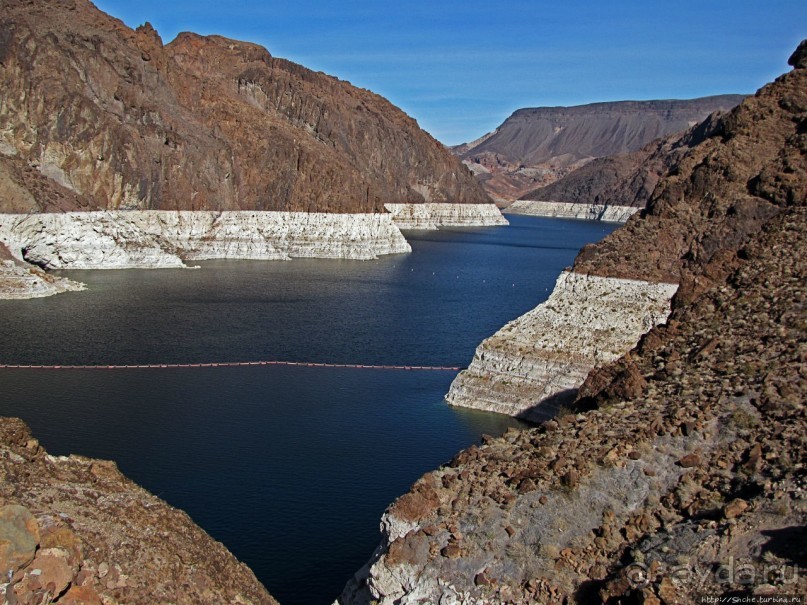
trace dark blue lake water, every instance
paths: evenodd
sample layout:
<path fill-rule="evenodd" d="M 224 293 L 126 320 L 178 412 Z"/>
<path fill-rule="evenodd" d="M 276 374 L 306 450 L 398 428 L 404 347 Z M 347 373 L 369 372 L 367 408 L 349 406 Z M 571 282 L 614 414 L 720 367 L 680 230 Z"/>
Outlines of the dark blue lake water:
<path fill-rule="evenodd" d="M 243 561 L 284 605 L 330 603 L 377 546 L 379 518 L 388 504 L 420 476 L 478 440 L 482 433 L 497 434 L 518 423 L 508 417 L 449 408 L 443 401 L 453 373 L 261 366 L 248 367 L 140 370 L 0 370 L 0 415 L 22 417 L 52 455 L 75 453 L 118 461 L 121 471 L 184 511 Z M 89 285 L 88 291 L 29 301 L 0 301 L 0 364 L 130 364 L 277 360 L 371 364 L 466 366 L 480 341 L 548 297 L 557 276 L 584 244 L 601 239 L 614 225 L 513 216 L 509 227 L 407 233 L 414 252 L 370 261 L 295 260 L 288 262 L 219 261 L 202 263 L 202 269 L 72 272 L 68 275 Z"/>

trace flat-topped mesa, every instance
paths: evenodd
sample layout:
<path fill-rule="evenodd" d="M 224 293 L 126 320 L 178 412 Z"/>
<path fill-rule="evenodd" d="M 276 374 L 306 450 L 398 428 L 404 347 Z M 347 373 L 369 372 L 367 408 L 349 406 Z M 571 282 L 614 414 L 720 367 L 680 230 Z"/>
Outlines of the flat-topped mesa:
<path fill-rule="evenodd" d="M 84 1 L 43 0 L 35 3 L 3 2 L 3 37 L 0 43 L 0 87 L 3 91 L 0 118 L 0 193 L 4 191 L 3 179 L 13 183 L 14 196 L 0 196 L 0 211 L 27 212 L 86 209 L 267 210 L 352 213 L 383 212 L 384 202 L 490 202 L 463 164 L 402 111 L 378 95 L 274 56 L 258 45 L 224 38 L 184 33 L 165 46 L 150 25 L 133 30 Z"/>
<path fill-rule="evenodd" d="M 547 107 L 518 109 L 494 131 L 469 144 L 458 146 L 452 149 L 476 175 L 491 196 L 498 200 L 509 201 L 516 199 L 545 199 L 568 202 L 573 200 L 543 195 L 536 197 L 524 194 L 548 185 L 567 175 L 571 176 L 583 169 L 595 158 L 635 153 L 655 139 L 682 132 L 706 118 L 712 112 L 731 109 L 743 99 L 742 95 L 722 95 L 686 100 L 618 101 L 567 107 Z M 575 188 L 589 180 L 599 188 L 606 186 L 612 172 L 620 172 L 627 167 L 622 159 L 598 165 L 605 171 L 595 176 L 589 170 L 585 179 L 573 179 Z M 615 190 L 616 197 L 625 197 L 627 193 Z M 635 205 L 623 202 L 618 205 Z"/>
<path fill-rule="evenodd" d="M 401 229 L 434 230 L 444 227 L 467 227 L 500 226 L 509 224 L 495 204 L 464 204 L 442 203 L 429 203 L 415 204 L 385 204 L 385 209 L 392 215 L 394 223 Z"/>
<path fill-rule="evenodd" d="M 287 259 L 295 257 L 335 258 L 366 260 L 376 258 L 380 255 L 409 252 L 411 248 L 388 214 L 345 214 L 242 211 L 238 212 L 179 211 L 103 211 L 22 215 L 0 214 L 0 241 L 5 242 L 16 258 L 47 269 L 98 269 L 183 267 L 186 261 L 213 259 Z"/>
<path fill-rule="evenodd" d="M 613 361 L 635 346 L 641 336 L 653 327 L 666 320 L 677 285 L 592 276 L 564 271 L 559 278 L 548 300 L 531 311 L 511 322 L 480 344 L 469 367 L 456 377 L 446 397 L 448 404 L 502 413 L 535 421 L 546 419 L 556 412 L 558 406 L 573 401 L 579 387 L 592 369 Z"/>

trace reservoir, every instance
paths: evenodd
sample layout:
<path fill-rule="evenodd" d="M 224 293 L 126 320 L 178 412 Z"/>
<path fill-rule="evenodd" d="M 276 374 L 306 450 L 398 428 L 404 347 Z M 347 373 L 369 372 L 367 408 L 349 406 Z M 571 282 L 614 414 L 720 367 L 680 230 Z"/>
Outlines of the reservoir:
<path fill-rule="evenodd" d="M 52 455 L 77 454 L 115 460 L 126 475 L 185 512 L 249 566 L 283 605 L 331 603 L 350 576 L 364 564 L 379 541 L 378 526 L 383 510 L 422 474 L 446 462 L 485 433 L 498 434 L 519 422 L 499 415 L 450 408 L 442 401 L 455 374 L 449 371 L 273 366 L 139 369 L 0 369 L 0 415 L 21 417 Z M 410 254 L 385 256 L 375 261 L 297 259 L 290 261 L 209 261 L 197 269 L 73 271 L 64 275 L 86 283 L 89 290 L 27 301 L 0 301 L 0 364 L 101 365 L 175 364 L 274 360 L 341 364 L 466 367 L 480 341 L 547 298 L 557 277 L 584 244 L 599 240 L 617 225 L 510 215 L 511 226 L 404 233 L 414 249 Z"/>

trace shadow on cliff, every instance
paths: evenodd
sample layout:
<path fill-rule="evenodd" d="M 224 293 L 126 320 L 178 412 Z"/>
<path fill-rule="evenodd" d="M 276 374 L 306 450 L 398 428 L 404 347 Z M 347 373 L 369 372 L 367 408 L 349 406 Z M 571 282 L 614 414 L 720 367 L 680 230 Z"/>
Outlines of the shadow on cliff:
<path fill-rule="evenodd" d="M 555 394 L 540 401 L 516 415 L 517 419 L 537 424 L 555 417 L 565 410 L 569 410 L 577 395 L 579 389 L 566 389 Z"/>

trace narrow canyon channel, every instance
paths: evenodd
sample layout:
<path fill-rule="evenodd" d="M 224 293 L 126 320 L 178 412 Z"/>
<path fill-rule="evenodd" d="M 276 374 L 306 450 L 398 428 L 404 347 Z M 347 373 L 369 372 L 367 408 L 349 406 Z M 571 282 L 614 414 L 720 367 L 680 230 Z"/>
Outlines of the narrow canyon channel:
<path fill-rule="evenodd" d="M 0 369 L 0 415 L 22 417 L 52 455 L 73 453 L 115 460 L 124 473 L 174 506 L 179 507 L 247 564 L 283 605 L 330 603 L 378 544 L 378 524 L 383 510 L 423 473 L 442 464 L 486 433 L 498 434 L 519 423 L 505 416 L 450 408 L 442 401 L 454 376 L 452 371 L 417 371 L 268 365 L 264 366 L 132 369 Z M 413 251 L 368 261 L 298 259 L 290 261 L 208 261 L 198 269 L 71 271 L 63 274 L 87 284 L 88 290 L 28 301 L 0 301 L 0 364 L 47 365 L 118 365 L 214 363 L 268 360 L 344 364 L 465 367 L 482 339 L 547 298 L 557 277 L 584 244 L 601 239 L 618 225 L 511 215 L 509 227 L 405 232 Z"/>

